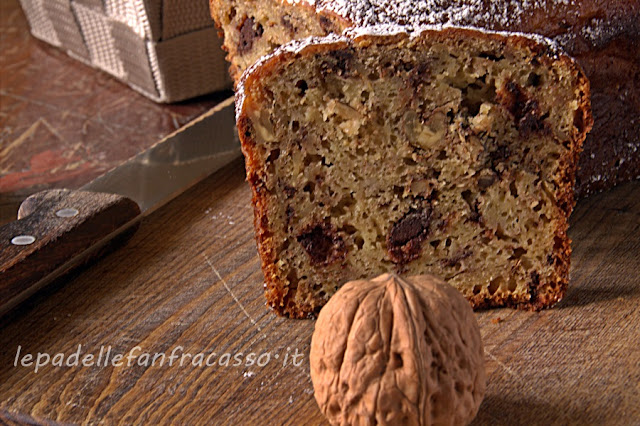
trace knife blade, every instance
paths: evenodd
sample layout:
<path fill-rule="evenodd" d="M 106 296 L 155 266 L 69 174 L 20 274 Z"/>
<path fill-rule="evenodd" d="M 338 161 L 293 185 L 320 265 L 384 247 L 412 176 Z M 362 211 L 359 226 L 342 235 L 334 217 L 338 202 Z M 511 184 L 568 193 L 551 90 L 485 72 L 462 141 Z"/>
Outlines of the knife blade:
<path fill-rule="evenodd" d="M 195 184 L 241 155 L 235 124 L 234 103 L 231 97 L 146 150 L 87 184 L 78 190 L 58 189 L 43 191 L 28 197 L 20 206 L 17 220 L 0 227 L 0 316 L 4 314 L 58 277 L 114 248 L 132 236 L 141 220 Z"/>

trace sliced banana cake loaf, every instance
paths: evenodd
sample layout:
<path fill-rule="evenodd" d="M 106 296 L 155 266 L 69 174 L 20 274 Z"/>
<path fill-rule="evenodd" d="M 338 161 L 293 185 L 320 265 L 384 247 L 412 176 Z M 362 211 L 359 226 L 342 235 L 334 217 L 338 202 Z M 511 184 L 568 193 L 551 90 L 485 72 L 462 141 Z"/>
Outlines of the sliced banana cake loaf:
<path fill-rule="evenodd" d="M 238 126 L 254 203 L 258 247 L 265 276 L 267 301 L 277 312 L 293 317 L 313 316 L 344 282 L 389 271 L 405 274 L 436 274 L 461 291 L 475 307 L 514 306 L 537 310 L 551 305 L 562 298 L 568 283 L 570 243 L 567 237 L 568 217 L 574 204 L 573 191 L 578 153 L 592 123 L 588 82 L 577 64 L 544 39 L 452 27 L 444 28 L 428 27 L 409 33 L 397 27 L 350 30 L 345 35 L 306 39 L 283 46 L 250 68 L 239 83 L 237 97 Z"/>
<path fill-rule="evenodd" d="M 594 126 L 584 143 L 577 174 L 575 191 L 578 198 L 612 187 L 617 184 L 640 178 L 640 0 L 429 0 L 210 0 L 211 14 L 224 37 L 224 47 L 227 51 L 232 77 L 239 80 L 242 72 L 259 58 L 291 40 L 342 33 L 347 28 L 384 24 L 417 26 L 430 24 L 480 27 L 489 30 L 534 33 L 551 38 L 582 66 L 590 82 Z"/>

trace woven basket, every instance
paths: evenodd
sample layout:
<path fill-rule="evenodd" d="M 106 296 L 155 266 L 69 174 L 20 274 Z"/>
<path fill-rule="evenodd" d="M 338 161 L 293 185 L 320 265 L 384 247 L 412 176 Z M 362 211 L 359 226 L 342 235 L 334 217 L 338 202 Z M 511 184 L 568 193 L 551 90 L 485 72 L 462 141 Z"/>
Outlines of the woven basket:
<path fill-rule="evenodd" d="M 204 0 L 20 0 L 34 36 L 63 49 L 72 57 L 105 71 L 130 85 L 134 89 L 157 102 L 173 102 L 232 87 L 220 41 L 209 14 L 208 2 Z"/>

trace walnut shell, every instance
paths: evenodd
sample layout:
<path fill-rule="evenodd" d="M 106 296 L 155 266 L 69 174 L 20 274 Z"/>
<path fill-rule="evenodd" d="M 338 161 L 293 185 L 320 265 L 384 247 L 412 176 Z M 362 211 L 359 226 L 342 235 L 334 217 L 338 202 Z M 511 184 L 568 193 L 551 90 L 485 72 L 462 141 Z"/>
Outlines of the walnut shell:
<path fill-rule="evenodd" d="M 374 424 L 457 425 L 469 423 L 475 416 L 485 393 L 486 379 L 484 367 L 484 353 L 478 325 L 469 304 L 459 292 L 436 277 L 425 275 L 403 279 L 394 274 L 384 274 L 372 280 L 360 280 L 347 283 L 332 297 L 319 314 L 312 339 L 310 358 L 310 370 L 316 398 L 321 410 L 332 424 Z"/>

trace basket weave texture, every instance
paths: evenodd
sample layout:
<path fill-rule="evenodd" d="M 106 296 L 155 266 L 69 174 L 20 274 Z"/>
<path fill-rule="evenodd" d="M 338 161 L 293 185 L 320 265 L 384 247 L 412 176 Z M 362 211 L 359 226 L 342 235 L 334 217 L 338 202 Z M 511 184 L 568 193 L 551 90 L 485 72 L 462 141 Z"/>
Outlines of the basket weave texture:
<path fill-rule="evenodd" d="M 175 102 L 232 87 L 220 41 L 209 13 L 207 0 L 20 0 L 34 36 L 48 43 L 65 50 L 70 56 L 105 71 L 128 84 L 134 89 L 157 102 Z"/>

